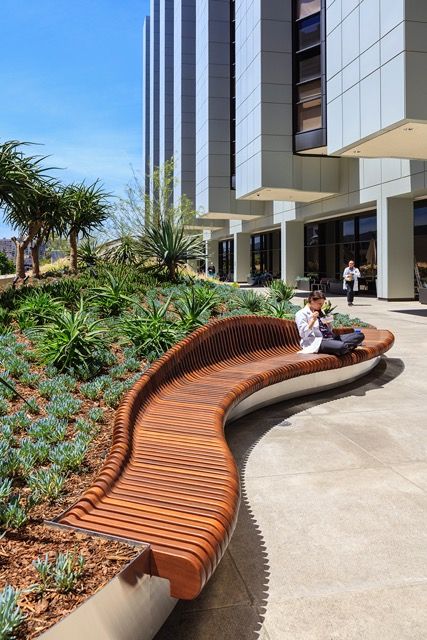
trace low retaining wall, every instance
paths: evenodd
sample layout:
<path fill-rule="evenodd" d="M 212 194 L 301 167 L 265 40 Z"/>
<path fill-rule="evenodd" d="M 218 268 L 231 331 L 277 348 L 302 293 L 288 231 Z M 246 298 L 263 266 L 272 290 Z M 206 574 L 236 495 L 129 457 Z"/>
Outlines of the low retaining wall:
<path fill-rule="evenodd" d="M 169 580 L 148 575 L 150 559 L 150 550 L 147 546 L 139 555 L 105 586 L 71 613 L 40 636 L 38 640 L 75 640 L 79 639 L 102 640 L 152 640 L 163 624 L 178 601 L 169 595 Z"/>

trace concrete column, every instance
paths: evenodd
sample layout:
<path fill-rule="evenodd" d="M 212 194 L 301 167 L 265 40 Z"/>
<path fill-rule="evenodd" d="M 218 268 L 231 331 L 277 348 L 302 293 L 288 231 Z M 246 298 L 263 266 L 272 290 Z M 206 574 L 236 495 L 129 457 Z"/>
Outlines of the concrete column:
<path fill-rule="evenodd" d="M 282 221 L 281 238 L 281 279 L 291 285 L 294 285 L 296 277 L 304 275 L 304 223 L 296 221 Z"/>
<path fill-rule="evenodd" d="M 378 202 L 377 221 L 377 236 L 378 240 L 377 257 L 377 295 L 379 299 L 394 300 L 414 300 L 414 226 L 413 203 L 412 199 L 406 198 L 384 198 Z"/>
<path fill-rule="evenodd" d="M 234 233 L 234 282 L 247 282 L 247 277 L 250 272 L 250 233 Z"/>

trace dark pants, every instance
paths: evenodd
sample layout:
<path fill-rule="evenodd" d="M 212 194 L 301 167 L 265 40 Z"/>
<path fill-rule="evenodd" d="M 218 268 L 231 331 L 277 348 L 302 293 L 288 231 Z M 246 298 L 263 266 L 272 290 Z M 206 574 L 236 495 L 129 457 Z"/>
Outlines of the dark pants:
<path fill-rule="evenodd" d="M 346 282 L 347 300 L 348 303 L 351 304 L 353 303 L 354 297 L 354 281 L 349 281 L 351 282 Z"/>
<path fill-rule="evenodd" d="M 365 337 L 363 333 L 359 332 L 350 333 L 341 335 L 334 335 L 334 338 L 323 338 L 319 349 L 319 353 L 335 355 L 343 355 L 351 351 L 364 341 Z"/>

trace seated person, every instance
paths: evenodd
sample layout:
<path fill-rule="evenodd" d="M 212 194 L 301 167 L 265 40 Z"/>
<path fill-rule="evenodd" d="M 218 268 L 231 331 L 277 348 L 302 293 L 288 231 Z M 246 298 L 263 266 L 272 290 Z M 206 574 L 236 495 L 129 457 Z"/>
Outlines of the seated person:
<path fill-rule="evenodd" d="M 308 302 L 306 306 L 296 313 L 295 319 L 301 339 L 302 352 L 307 353 L 323 353 L 335 355 L 343 355 L 353 350 L 363 341 L 365 336 L 360 332 L 356 332 L 340 335 L 334 334 L 331 327 L 332 322 L 332 318 L 323 316 L 322 307 L 326 299 L 325 294 L 321 291 L 314 291 L 308 295 Z"/>

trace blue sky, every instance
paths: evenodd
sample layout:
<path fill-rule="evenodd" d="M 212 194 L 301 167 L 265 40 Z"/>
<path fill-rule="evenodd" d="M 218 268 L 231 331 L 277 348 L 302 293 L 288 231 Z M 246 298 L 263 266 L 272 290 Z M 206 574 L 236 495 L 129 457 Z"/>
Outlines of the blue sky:
<path fill-rule="evenodd" d="M 100 177 L 108 191 L 121 195 L 132 174 L 130 164 L 139 172 L 141 160 L 142 29 L 144 18 L 149 12 L 149 0 L 1 0 L 2 35 L 0 39 L 1 83 L 0 106 L 0 141 L 19 139 L 43 144 L 30 152 L 50 156 L 47 165 L 65 168 L 57 174 L 64 183 L 85 180 L 89 183 Z M 10 235 L 10 230 L 3 224 L 0 211 L 0 237 Z"/>

